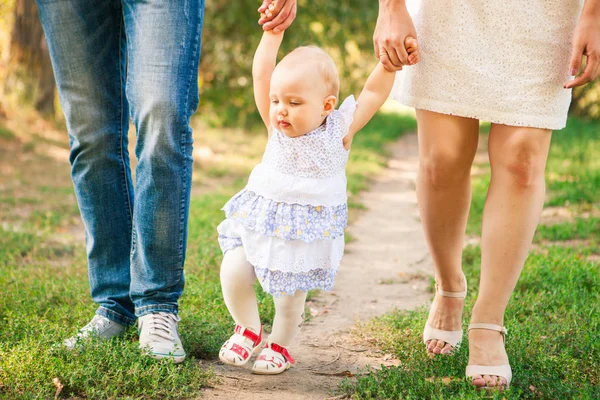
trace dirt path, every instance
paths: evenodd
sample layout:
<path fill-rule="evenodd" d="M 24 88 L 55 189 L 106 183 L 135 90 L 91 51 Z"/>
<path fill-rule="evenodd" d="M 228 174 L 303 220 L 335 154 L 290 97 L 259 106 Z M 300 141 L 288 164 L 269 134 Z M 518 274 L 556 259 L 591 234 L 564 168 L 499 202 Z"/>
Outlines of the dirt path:
<path fill-rule="evenodd" d="M 308 304 L 312 318 L 302 327 L 299 344 L 290 348 L 290 352 L 298 361 L 292 369 L 277 377 L 259 376 L 250 373 L 251 363 L 242 368 L 228 367 L 217 362 L 212 365 L 222 380 L 217 387 L 204 391 L 203 397 L 209 399 L 287 399 L 325 399 L 333 396 L 332 392 L 346 375 L 359 373 L 366 366 L 394 365 L 395 359 L 351 338 L 350 333 L 356 322 L 369 320 L 394 308 L 411 309 L 428 301 L 430 297 L 426 290 L 432 269 L 418 216 L 414 186 L 417 167 L 417 141 L 415 135 L 407 135 L 391 146 L 392 155 L 387 169 L 377 177 L 370 190 L 361 196 L 361 201 L 368 209 L 347 229 L 354 239 L 348 246 L 332 293 L 322 292 Z"/>

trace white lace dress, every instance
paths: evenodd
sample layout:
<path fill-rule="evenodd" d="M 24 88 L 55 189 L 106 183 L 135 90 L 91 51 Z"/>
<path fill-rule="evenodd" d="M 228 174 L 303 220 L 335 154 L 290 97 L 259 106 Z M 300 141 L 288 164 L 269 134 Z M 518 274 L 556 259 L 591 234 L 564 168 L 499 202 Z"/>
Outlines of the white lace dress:
<path fill-rule="evenodd" d="M 571 90 L 564 89 L 563 85 L 569 78 L 569 61 L 571 53 L 572 34 L 580 14 L 583 0 L 535 0 L 526 2 L 519 0 L 491 1 L 470 0 L 423 0 L 413 18 L 421 48 L 422 59 L 417 65 L 407 68 L 397 77 L 405 81 L 395 86 L 392 97 L 409 106 L 441 113 L 474 118 L 506 125 L 561 129 L 565 126 L 568 108 L 571 100 Z"/>
<path fill-rule="evenodd" d="M 293 295 L 296 290 L 307 291 L 313 289 L 331 290 L 344 250 L 344 232 L 348 217 L 345 168 L 348 158 L 348 153 L 343 146 L 342 140 L 348 131 L 356 106 L 355 97 L 349 96 L 341 106 L 327 117 L 326 122 L 314 131 L 296 138 L 289 138 L 274 128 L 270 137 L 261 163 L 254 168 L 244 189 L 229 200 L 223 208 L 227 218 L 217 227 L 219 242 L 223 253 L 242 245 L 248 260 L 254 267 L 257 276 L 264 290 L 274 296 Z"/>

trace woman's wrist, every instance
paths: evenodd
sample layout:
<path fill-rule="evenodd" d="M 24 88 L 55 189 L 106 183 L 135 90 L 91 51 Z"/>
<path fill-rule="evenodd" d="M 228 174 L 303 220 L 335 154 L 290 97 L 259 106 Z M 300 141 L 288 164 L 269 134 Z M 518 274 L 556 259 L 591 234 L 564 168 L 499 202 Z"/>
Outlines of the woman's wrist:
<path fill-rule="evenodd" d="M 600 0 L 586 0 L 584 4 L 584 5 L 581 16 L 583 17 L 587 17 L 600 18 Z"/>
<path fill-rule="evenodd" d="M 379 3 L 380 9 L 383 8 L 391 9 L 406 8 L 406 4 L 405 0 L 379 0 Z"/>

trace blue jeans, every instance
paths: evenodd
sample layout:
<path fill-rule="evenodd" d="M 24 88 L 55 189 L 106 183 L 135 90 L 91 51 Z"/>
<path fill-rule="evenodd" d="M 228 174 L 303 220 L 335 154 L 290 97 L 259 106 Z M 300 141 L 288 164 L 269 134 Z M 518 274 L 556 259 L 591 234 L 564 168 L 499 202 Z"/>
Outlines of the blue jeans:
<path fill-rule="evenodd" d="M 189 122 L 198 105 L 198 68 L 204 7 L 204 0 L 37 0 L 39 12 L 49 48 L 61 103 L 66 119 L 71 149 L 70 158 L 75 192 L 85 227 L 91 297 L 99 306 L 97 313 L 123 325 L 132 325 L 137 317 L 154 312 L 178 313 L 178 300 L 184 289 L 184 266 L 192 168 L 192 132 Z M 127 147 L 130 117 L 137 131 L 136 154 L 138 161 L 134 191 Z"/>

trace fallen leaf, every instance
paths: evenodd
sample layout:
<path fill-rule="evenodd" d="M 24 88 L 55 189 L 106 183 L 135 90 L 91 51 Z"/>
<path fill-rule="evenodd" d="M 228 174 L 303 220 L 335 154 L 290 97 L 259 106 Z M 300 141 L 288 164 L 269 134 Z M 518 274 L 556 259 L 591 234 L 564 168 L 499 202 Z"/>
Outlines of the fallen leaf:
<path fill-rule="evenodd" d="M 63 388 L 63 386 L 58 377 L 54 377 L 56 378 L 53 378 L 53 383 L 57 389 L 55 394 L 54 399 L 57 400 L 59 395 Z"/>

